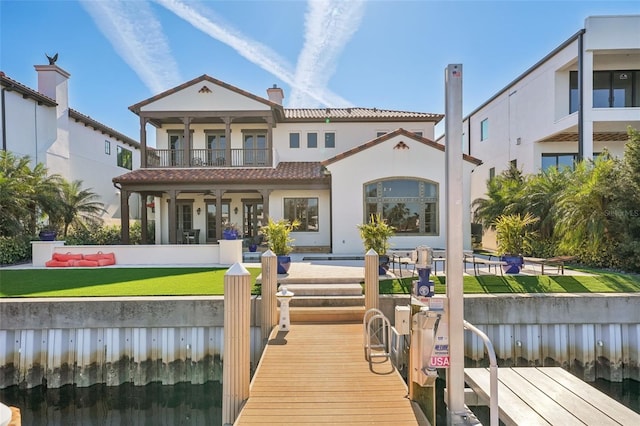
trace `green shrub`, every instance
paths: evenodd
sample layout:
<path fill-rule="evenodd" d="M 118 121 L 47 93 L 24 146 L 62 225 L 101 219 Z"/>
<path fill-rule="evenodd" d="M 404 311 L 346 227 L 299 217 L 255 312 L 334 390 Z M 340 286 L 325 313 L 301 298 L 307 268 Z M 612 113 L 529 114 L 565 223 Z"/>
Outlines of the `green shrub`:
<path fill-rule="evenodd" d="M 31 258 L 31 249 L 30 238 L 26 236 L 18 236 L 14 237 L 0 237 L 0 264 L 5 265 L 15 264 L 27 261 Z"/>

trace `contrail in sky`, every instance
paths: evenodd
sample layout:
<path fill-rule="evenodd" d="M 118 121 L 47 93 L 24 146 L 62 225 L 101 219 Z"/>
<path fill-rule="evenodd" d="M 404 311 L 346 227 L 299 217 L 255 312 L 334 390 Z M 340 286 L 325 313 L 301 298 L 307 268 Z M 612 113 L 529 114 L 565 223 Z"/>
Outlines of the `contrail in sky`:
<path fill-rule="evenodd" d="M 308 94 L 316 92 L 326 87 L 335 70 L 337 59 L 348 41 L 358 28 L 364 13 L 364 1 L 358 0 L 309 0 L 305 23 L 305 42 L 298 59 L 289 105 L 293 107 L 313 106 Z"/>
<path fill-rule="evenodd" d="M 162 25 L 155 17 L 148 3 L 144 1 L 137 2 L 129 1 L 90 1 L 82 0 L 81 3 L 105 37 L 109 40 L 116 51 L 133 70 L 152 93 L 159 93 L 184 82 L 178 71 L 179 67 L 173 58 L 167 41 L 162 30 Z"/>
<path fill-rule="evenodd" d="M 316 101 L 317 103 L 327 106 L 348 106 L 349 102 L 327 90 L 324 85 L 305 86 L 297 87 L 296 79 L 291 71 L 292 67 L 281 57 L 270 48 L 245 36 L 238 31 L 228 26 L 218 23 L 219 19 L 214 16 L 210 11 L 203 9 L 197 11 L 192 7 L 179 0 L 154 0 L 158 3 L 206 34 L 230 46 L 246 59 L 259 66 Z"/>

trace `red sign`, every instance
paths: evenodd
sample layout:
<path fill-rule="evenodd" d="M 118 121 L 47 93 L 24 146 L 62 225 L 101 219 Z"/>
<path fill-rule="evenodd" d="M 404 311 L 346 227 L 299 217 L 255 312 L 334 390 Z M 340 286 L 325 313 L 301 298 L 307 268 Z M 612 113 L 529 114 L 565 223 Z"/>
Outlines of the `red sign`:
<path fill-rule="evenodd" d="M 430 366 L 433 367 L 438 367 L 442 368 L 449 367 L 450 363 L 449 356 L 432 356 L 430 359 Z"/>

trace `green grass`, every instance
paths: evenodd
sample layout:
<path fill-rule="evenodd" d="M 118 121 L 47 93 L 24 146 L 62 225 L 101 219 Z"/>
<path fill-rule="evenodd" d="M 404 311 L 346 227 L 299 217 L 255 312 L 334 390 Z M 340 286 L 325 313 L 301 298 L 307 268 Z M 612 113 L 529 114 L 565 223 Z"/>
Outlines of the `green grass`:
<path fill-rule="evenodd" d="M 464 276 L 463 280 L 464 294 L 533 293 L 605 293 L 628 292 L 640 292 L 640 274 L 627 274 L 581 269 L 582 271 L 591 273 L 596 275 L 590 276 L 564 275 L 564 276 L 551 275 L 522 276 L 518 275 L 508 276 L 483 275 L 479 276 Z M 380 294 L 407 294 L 411 291 L 412 279 L 406 278 L 401 282 L 397 280 L 384 280 L 380 282 Z M 446 290 L 446 278 L 442 276 L 431 277 L 435 282 L 436 293 L 444 294 Z"/>
<path fill-rule="evenodd" d="M 175 295 L 224 295 L 224 275 L 228 269 L 218 268 L 103 268 L 99 269 L 52 269 L 0 270 L 0 297 L 80 297 L 103 296 L 152 296 Z M 260 268 L 247 268 L 251 275 L 252 293 L 256 295 L 259 291 L 255 284 L 255 279 L 260 273 Z"/>
<path fill-rule="evenodd" d="M 205 295 L 223 295 L 224 275 L 228 269 L 196 268 L 93 268 L 91 269 L 44 269 L 0 270 L 0 297 L 60 297 L 121 296 Z M 503 276 L 485 275 L 464 277 L 464 293 L 469 294 L 534 293 L 597 293 L 640 292 L 640 274 L 623 274 L 590 269 L 579 269 L 594 274 L 593 276 L 583 276 L 569 275 Z M 380 294 L 410 294 L 413 279 L 407 278 L 401 282 L 397 280 L 380 280 Z M 260 273 L 260 268 L 247 268 L 251 275 L 252 294 L 259 294 L 260 290 L 254 281 Z M 444 294 L 446 290 L 446 279 L 442 276 L 432 277 L 436 285 L 436 293 Z"/>

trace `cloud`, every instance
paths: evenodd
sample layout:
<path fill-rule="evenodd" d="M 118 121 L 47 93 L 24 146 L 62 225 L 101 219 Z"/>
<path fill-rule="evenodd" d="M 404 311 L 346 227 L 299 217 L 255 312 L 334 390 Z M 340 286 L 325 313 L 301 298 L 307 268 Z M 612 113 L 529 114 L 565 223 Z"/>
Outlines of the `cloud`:
<path fill-rule="evenodd" d="M 229 46 L 246 59 L 272 74 L 284 82 L 292 86 L 292 90 L 298 90 L 317 102 L 325 106 L 349 105 L 348 101 L 332 93 L 321 85 L 307 85 L 298 87 L 290 64 L 283 58 L 267 46 L 244 35 L 239 31 L 224 23 L 211 11 L 201 5 L 196 5 L 197 9 L 178 0 L 154 0 L 159 4 L 211 37 Z"/>
<path fill-rule="evenodd" d="M 82 0 L 81 4 L 91 17 L 104 36 L 108 39 L 118 54 L 134 71 L 152 93 L 159 93 L 183 82 L 178 70 L 178 66 L 173 58 L 167 41 L 162 30 L 162 25 L 155 17 L 147 1 L 95 1 Z"/>
<path fill-rule="evenodd" d="M 309 0 L 305 23 L 305 42 L 298 59 L 289 106 L 310 106 L 312 102 L 308 95 L 323 89 L 328 83 L 335 70 L 338 58 L 342 52 L 346 44 L 358 28 L 364 13 L 364 1 L 358 0 Z M 331 105 L 335 106 L 349 106 L 347 105 Z"/>

